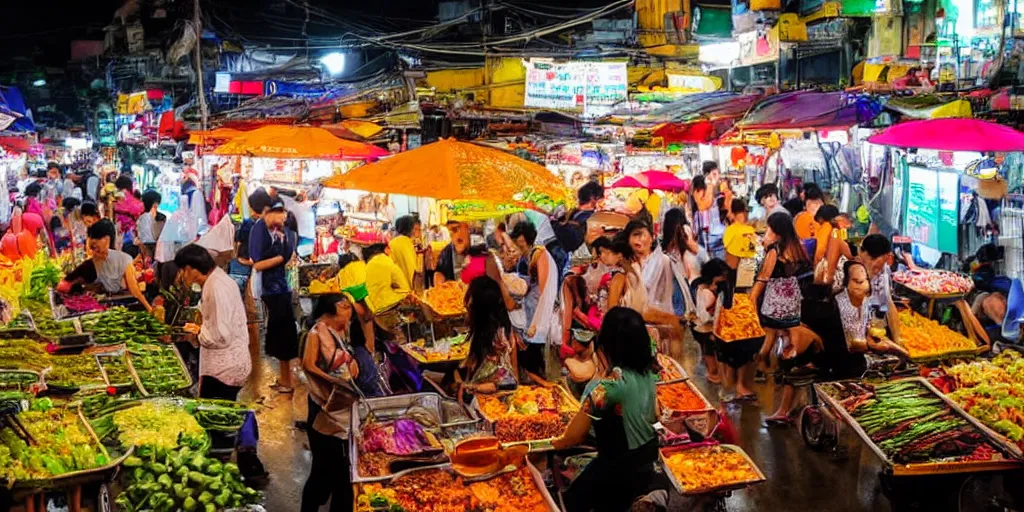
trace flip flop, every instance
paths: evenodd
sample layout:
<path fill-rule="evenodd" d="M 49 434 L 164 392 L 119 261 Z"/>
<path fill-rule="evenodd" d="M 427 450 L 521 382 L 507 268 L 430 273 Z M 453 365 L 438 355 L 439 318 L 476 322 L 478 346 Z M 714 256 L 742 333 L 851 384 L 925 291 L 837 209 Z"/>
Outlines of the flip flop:
<path fill-rule="evenodd" d="M 786 416 L 784 417 L 770 417 L 765 419 L 765 426 L 770 428 L 773 427 L 785 427 L 792 426 L 796 423 L 791 417 Z"/>
<path fill-rule="evenodd" d="M 757 396 L 754 394 L 747 394 L 745 395 L 739 395 L 734 398 L 733 402 L 744 403 L 752 403 L 757 402 Z"/>

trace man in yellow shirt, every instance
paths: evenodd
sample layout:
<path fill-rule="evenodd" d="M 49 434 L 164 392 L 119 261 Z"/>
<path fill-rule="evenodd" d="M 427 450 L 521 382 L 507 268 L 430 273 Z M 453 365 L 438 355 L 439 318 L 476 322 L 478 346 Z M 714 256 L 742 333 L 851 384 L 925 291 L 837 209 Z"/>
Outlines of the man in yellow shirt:
<path fill-rule="evenodd" d="M 362 252 L 363 258 L 366 263 L 366 284 L 368 295 L 365 301 L 374 314 L 388 309 L 406 299 L 411 292 L 410 287 L 401 269 L 386 253 L 386 246 L 382 243 L 367 246 Z"/>
<path fill-rule="evenodd" d="M 400 269 L 406 278 L 406 282 L 411 286 L 414 282 L 415 272 L 422 271 L 414 241 L 420 239 L 422 235 L 421 221 L 414 215 L 404 215 L 395 221 L 395 229 L 398 235 L 390 241 L 389 246 L 391 258 Z"/>
<path fill-rule="evenodd" d="M 745 202 L 741 199 L 733 199 L 730 208 L 729 218 L 730 222 L 723 235 L 723 242 L 726 252 L 726 261 L 732 269 L 736 269 L 740 259 L 756 257 L 757 236 L 753 227 L 748 224 L 748 213 Z"/>

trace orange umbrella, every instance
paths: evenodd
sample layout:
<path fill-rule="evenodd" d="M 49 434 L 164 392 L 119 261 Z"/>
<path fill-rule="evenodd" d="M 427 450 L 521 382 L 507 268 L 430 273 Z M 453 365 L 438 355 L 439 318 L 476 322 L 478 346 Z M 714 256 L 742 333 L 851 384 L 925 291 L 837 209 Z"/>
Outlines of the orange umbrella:
<path fill-rule="evenodd" d="M 552 201 L 565 201 L 568 195 L 559 177 L 544 167 L 502 151 L 450 139 L 445 139 L 388 158 L 375 163 L 356 168 L 344 174 L 333 176 L 323 182 L 328 187 L 443 199 L 472 199 L 486 201 L 507 202 L 515 196 L 526 192 L 545 195 Z"/>
<path fill-rule="evenodd" d="M 385 150 L 371 145 L 337 138 L 327 131 L 321 128 L 305 126 L 269 125 L 242 134 L 217 148 L 213 153 L 219 155 L 243 155 L 259 157 L 276 158 L 343 159 L 358 160 L 376 158 L 387 155 Z"/>
<path fill-rule="evenodd" d="M 232 139 L 245 133 L 243 131 L 231 128 L 215 128 L 217 129 L 203 131 L 201 130 L 190 132 L 189 139 L 189 144 L 204 144 L 217 141 L 224 141 Z"/>

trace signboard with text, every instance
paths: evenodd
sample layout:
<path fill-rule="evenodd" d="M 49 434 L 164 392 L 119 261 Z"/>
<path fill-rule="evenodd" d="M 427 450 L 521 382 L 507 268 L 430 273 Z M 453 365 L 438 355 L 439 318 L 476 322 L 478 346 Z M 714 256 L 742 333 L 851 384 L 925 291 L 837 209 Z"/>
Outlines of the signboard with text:
<path fill-rule="evenodd" d="M 904 233 L 915 242 L 940 251 L 955 254 L 959 252 L 958 235 L 958 218 L 959 176 L 954 172 L 939 171 L 919 166 L 909 166 L 907 174 L 906 214 L 904 221 Z"/>
<path fill-rule="evenodd" d="M 627 71 L 625 62 L 580 62 L 576 61 L 557 63 L 531 60 L 527 64 L 525 95 L 524 104 L 528 107 L 581 111 L 587 117 L 599 116 L 608 112 L 613 105 L 627 98 Z"/>

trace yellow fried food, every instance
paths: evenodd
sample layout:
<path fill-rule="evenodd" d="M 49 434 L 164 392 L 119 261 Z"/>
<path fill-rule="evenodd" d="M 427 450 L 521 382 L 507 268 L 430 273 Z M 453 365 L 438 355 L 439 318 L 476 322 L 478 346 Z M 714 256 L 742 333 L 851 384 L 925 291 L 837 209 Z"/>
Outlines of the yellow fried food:
<path fill-rule="evenodd" d="M 934 321 L 906 310 L 899 312 L 901 342 L 912 358 L 940 356 L 944 354 L 970 351 L 976 348 L 976 344 L 964 336 Z"/>
<path fill-rule="evenodd" d="M 686 492 L 690 493 L 722 487 L 739 483 L 759 480 L 760 476 L 741 454 L 719 446 L 710 446 L 675 452 L 665 458 L 666 466 L 680 483 Z"/>

